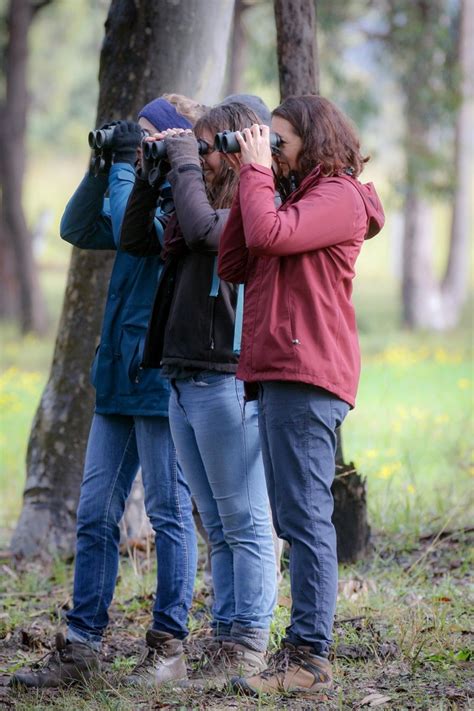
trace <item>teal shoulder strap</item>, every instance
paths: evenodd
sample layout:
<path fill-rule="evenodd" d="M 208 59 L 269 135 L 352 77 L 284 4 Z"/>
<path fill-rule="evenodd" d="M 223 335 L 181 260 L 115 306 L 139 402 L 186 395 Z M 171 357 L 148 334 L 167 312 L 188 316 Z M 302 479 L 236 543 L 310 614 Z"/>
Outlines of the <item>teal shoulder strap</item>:
<path fill-rule="evenodd" d="M 211 287 L 209 295 L 215 298 L 218 296 L 220 285 L 220 279 L 218 276 L 218 259 L 219 258 L 215 257 L 214 261 L 212 278 Z"/>
<path fill-rule="evenodd" d="M 242 331 L 243 318 L 244 302 L 244 284 L 239 284 L 238 287 L 237 302 L 235 316 L 234 332 L 233 349 L 234 353 L 240 354 Z"/>
<path fill-rule="evenodd" d="M 238 288 L 237 299 L 235 316 L 234 327 L 233 349 L 234 353 L 239 354 L 241 342 L 243 317 L 244 299 L 244 285 L 239 283 Z M 220 286 L 220 279 L 217 272 L 218 266 L 217 256 L 214 261 L 212 280 L 209 295 L 214 298 L 218 297 Z"/>

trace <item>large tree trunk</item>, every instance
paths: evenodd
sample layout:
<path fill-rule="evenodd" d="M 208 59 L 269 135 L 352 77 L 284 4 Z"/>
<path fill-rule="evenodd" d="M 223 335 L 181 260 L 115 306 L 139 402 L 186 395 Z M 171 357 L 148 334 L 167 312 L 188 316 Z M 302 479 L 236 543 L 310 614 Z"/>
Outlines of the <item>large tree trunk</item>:
<path fill-rule="evenodd" d="M 39 5 L 35 7 L 30 0 L 10 0 L 7 18 L 8 39 L 2 63 L 5 75 L 6 95 L 0 110 L 0 173 L 2 188 L 2 203 L 0 209 L 0 253 L 3 263 L 0 273 L 5 279 L 2 283 L 2 296 L 0 300 L 0 317 L 14 318 L 20 322 L 22 332 L 34 331 L 41 334 L 46 330 L 47 318 L 32 247 L 32 236 L 27 225 L 22 204 L 22 194 L 25 169 L 25 139 L 28 98 L 27 84 L 28 32 L 35 12 Z"/>
<path fill-rule="evenodd" d="M 88 372 L 99 333 L 107 284 L 113 255 L 73 249 L 64 303 L 50 376 L 33 423 L 27 458 L 27 476 L 23 509 L 10 546 L 15 555 L 36 556 L 44 553 L 70 555 L 75 548 L 75 516 L 94 395 L 88 383 Z M 204 102 L 216 101 L 223 79 L 225 64 L 222 60 L 226 50 L 233 11 L 233 0 L 151 0 L 135 3 L 130 0 L 112 0 L 105 27 L 106 31 L 100 59 L 100 88 L 97 116 L 97 125 L 108 119 L 133 118 L 145 103 L 164 92 L 180 92 Z"/>
<path fill-rule="evenodd" d="M 281 101 L 291 95 L 314 94 L 319 91 L 319 66 L 317 50 L 317 32 L 315 6 L 314 0 L 274 0 L 274 6 L 277 34 L 277 46 Z M 344 464 L 341 433 L 339 428 L 337 432 L 336 475 L 333 487 L 335 506 L 333 521 L 336 529 L 338 542 L 338 555 L 340 562 L 352 562 L 362 557 L 366 553 L 370 535 L 367 517 L 366 492 L 366 482 L 355 470 L 353 463 Z"/>

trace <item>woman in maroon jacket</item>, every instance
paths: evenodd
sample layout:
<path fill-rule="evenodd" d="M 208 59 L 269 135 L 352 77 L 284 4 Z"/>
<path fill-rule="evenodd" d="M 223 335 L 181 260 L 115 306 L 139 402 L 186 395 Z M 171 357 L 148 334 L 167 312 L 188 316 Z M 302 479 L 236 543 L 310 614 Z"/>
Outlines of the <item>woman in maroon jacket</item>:
<path fill-rule="evenodd" d="M 229 160 L 240 173 L 240 183 L 219 248 L 219 276 L 227 281 L 245 283 L 245 303 L 241 353 L 237 376 L 246 382 L 247 393 L 255 392 L 259 400 L 259 423 L 266 476 L 276 532 L 290 544 L 290 573 L 293 605 L 291 619 L 281 650 L 270 660 L 269 668 L 257 675 L 233 680 L 236 686 L 248 693 L 292 691 L 310 693 L 332 686 L 332 670 L 328 660 L 337 592 L 336 536 L 332 522 L 333 502 L 331 487 L 335 470 L 336 429 L 354 404 L 360 369 L 360 360 L 356 324 L 351 298 L 355 262 L 364 240 L 375 235 L 384 223 L 383 209 L 372 185 L 363 185 L 356 180 L 365 163 L 352 124 L 331 102 L 315 95 L 289 98 L 273 112 L 272 129 L 282 140 L 273 166 L 283 201 L 278 209 L 274 202 L 274 179 L 268 127 L 254 126 L 237 135 L 242 152 Z"/>

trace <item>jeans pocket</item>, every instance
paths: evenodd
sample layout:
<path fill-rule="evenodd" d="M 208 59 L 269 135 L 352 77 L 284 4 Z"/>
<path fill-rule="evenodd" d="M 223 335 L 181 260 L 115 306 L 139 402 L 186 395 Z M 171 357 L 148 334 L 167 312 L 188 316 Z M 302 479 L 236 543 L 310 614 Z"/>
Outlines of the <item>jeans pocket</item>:
<path fill-rule="evenodd" d="M 331 408 L 332 422 L 334 430 L 341 426 L 350 408 L 348 404 L 344 401 L 339 399 L 333 398 L 331 401 Z"/>
<path fill-rule="evenodd" d="M 234 374 L 216 372 L 210 371 L 204 371 L 195 375 L 192 379 L 193 384 L 197 387 L 215 387 L 225 383 L 227 381 L 234 378 Z"/>

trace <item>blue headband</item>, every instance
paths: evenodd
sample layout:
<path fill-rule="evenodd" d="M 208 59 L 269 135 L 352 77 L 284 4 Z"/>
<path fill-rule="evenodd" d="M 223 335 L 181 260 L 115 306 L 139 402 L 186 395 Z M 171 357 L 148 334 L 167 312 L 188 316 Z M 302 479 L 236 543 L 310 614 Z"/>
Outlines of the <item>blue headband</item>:
<path fill-rule="evenodd" d="M 192 128 L 192 124 L 185 118 L 178 113 L 173 105 L 163 98 L 157 98 L 152 101 L 143 107 L 139 113 L 138 118 L 142 117 L 148 120 L 155 127 L 158 132 L 171 128 L 179 128 L 188 129 Z"/>

